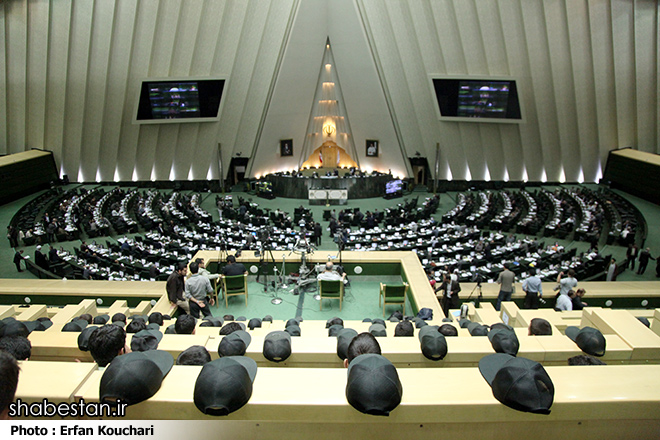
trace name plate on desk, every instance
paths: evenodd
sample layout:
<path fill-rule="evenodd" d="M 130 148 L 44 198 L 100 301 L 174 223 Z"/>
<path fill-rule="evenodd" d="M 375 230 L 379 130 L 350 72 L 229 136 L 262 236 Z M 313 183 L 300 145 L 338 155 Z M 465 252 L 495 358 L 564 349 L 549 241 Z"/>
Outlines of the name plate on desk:
<path fill-rule="evenodd" d="M 309 189 L 308 192 L 308 198 L 311 204 L 325 204 L 326 201 L 331 204 L 346 204 L 348 197 L 348 189 Z"/>

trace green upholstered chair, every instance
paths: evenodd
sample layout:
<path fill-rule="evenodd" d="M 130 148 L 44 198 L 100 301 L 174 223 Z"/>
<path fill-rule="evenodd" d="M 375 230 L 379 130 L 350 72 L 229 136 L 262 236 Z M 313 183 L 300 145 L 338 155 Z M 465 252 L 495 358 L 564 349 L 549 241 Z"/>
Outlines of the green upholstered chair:
<path fill-rule="evenodd" d="M 406 283 L 394 285 L 389 285 L 381 283 L 380 284 L 379 307 L 382 300 L 383 306 L 383 316 L 385 316 L 385 309 L 386 305 L 397 304 L 402 306 L 402 313 L 406 314 L 405 313 L 405 307 L 407 292 L 409 285 Z"/>
<path fill-rule="evenodd" d="M 247 274 L 240 274 L 242 275 L 228 276 L 223 276 L 222 279 L 226 307 L 228 307 L 228 296 L 234 296 L 245 295 L 245 302 L 247 307 L 248 299 Z"/>
<path fill-rule="evenodd" d="M 340 305 L 340 312 L 342 307 L 344 292 L 344 283 L 340 280 L 319 280 L 320 307 L 320 310 L 322 310 L 323 299 L 339 299 Z"/>

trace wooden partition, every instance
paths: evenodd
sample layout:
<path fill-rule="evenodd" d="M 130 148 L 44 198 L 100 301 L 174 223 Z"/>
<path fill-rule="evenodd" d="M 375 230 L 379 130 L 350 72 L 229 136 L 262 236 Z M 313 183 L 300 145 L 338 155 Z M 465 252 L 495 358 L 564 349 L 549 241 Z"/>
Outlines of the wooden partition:
<path fill-rule="evenodd" d="M 656 438 L 660 428 L 660 366 L 654 365 L 632 366 L 546 367 L 556 389 L 550 416 L 537 415 L 513 410 L 499 403 L 492 395 L 492 390 L 475 367 L 453 369 L 450 374 L 444 369 L 399 369 L 398 373 L 403 387 L 402 403 L 387 417 L 378 417 L 362 414 L 348 404 L 345 395 L 347 372 L 343 369 L 316 369 L 258 368 L 250 401 L 242 408 L 225 417 L 207 416 L 198 411 L 193 402 L 193 388 L 201 367 L 187 366 L 174 366 L 156 394 L 150 400 L 127 408 L 127 419 L 160 420 L 213 420 L 214 437 L 224 437 L 232 433 L 237 426 L 246 428 L 240 437 L 256 432 L 260 438 L 327 438 L 342 435 L 352 437 L 371 428 L 371 439 L 375 433 L 387 433 L 384 438 L 422 435 L 426 437 L 467 439 L 482 438 L 522 438 L 518 434 L 535 432 L 533 439 L 560 438 L 600 439 L 607 438 Z M 94 371 L 74 393 L 75 400 L 98 401 L 101 371 Z"/>

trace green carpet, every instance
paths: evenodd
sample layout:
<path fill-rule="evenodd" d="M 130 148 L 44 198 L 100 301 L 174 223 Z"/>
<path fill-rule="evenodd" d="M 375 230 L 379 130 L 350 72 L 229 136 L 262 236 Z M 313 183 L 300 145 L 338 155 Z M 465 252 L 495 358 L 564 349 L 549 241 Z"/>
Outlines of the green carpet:
<path fill-rule="evenodd" d="M 233 314 L 237 317 L 243 315 L 247 317 L 262 317 L 269 314 L 276 319 L 286 319 L 294 317 L 302 313 L 303 318 L 312 319 L 327 319 L 339 314 L 338 301 L 325 301 L 323 313 L 319 311 L 319 302 L 313 299 L 313 293 L 305 293 L 302 298 L 291 293 L 292 287 L 277 293 L 284 301 L 278 305 L 270 304 L 273 296 L 272 288 L 267 292 L 263 293 L 263 286 L 251 280 L 249 288 L 249 309 L 246 309 L 242 298 L 231 298 L 229 310 L 225 309 L 224 303 L 213 308 L 214 315 Z M 337 255 L 337 247 L 327 232 L 328 222 L 323 220 L 323 212 L 327 209 L 338 211 L 342 209 L 359 207 L 363 211 L 377 209 L 381 211 L 403 203 L 407 200 L 419 196 L 420 205 L 426 197 L 431 197 L 432 193 L 416 191 L 401 198 L 388 200 L 380 198 L 349 200 L 347 205 L 335 206 L 310 206 L 306 200 L 279 198 L 271 200 L 256 197 L 252 194 L 245 193 L 236 188 L 231 192 L 236 206 L 239 196 L 258 204 L 261 208 L 278 209 L 292 214 L 295 208 L 303 206 L 311 210 L 315 220 L 322 224 L 324 233 L 321 245 L 317 251 L 333 255 Z M 362 319 L 366 317 L 382 317 L 382 310 L 378 306 L 378 280 L 368 280 L 369 277 L 353 277 L 351 288 L 346 291 L 346 297 L 341 315 L 345 319 Z M 651 255 L 656 256 L 660 251 L 660 207 L 628 194 L 620 193 L 638 208 L 644 215 L 648 224 L 648 235 L 646 246 L 651 247 Z M 5 263 L 0 266 L 0 278 L 18 278 L 35 279 L 34 275 L 26 271 L 18 274 L 12 262 L 14 252 L 6 240 L 0 248 L 0 256 Z M 0 221 L 7 225 L 16 212 L 26 203 L 39 193 L 0 206 Z M 643 281 L 658 280 L 655 276 L 655 262 L 651 261 L 644 275 L 637 275 L 631 271 L 626 271 L 619 276 L 618 281 Z M 443 214 L 455 207 L 457 192 L 441 193 L 439 209 L 435 216 L 439 221 Z M 216 193 L 204 193 L 202 199 L 202 206 L 217 220 L 218 214 L 215 204 Z M 589 248 L 586 243 L 548 238 L 539 240 L 549 243 L 556 241 L 568 248 L 577 247 L 579 253 Z M 619 262 L 625 258 L 625 248 L 618 246 L 605 246 L 600 249 L 603 255 L 612 254 Z M 57 246 L 72 251 L 74 246 L 79 246 L 80 241 L 57 243 Z M 34 246 L 24 248 L 26 255 L 34 256 Z M 106 240 L 113 241 L 118 237 L 98 238 L 101 244 Z M 99 186 L 94 184 L 84 186 L 89 189 Z M 386 282 L 401 282 L 396 277 Z M 597 189 L 598 185 L 586 185 L 592 189 Z M 79 186 L 71 184 L 67 188 Z M 556 187 L 547 187 L 550 191 Z M 394 310 L 388 310 L 387 316 Z M 407 309 L 406 314 L 412 313 Z"/>

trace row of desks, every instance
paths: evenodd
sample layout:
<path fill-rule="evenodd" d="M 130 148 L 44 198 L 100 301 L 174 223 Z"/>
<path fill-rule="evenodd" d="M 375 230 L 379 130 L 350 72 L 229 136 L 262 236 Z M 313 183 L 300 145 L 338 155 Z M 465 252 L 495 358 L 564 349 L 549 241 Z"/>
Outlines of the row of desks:
<path fill-rule="evenodd" d="M 601 329 L 607 339 L 607 350 L 603 360 L 608 363 L 660 363 L 660 336 L 640 323 L 630 312 L 622 310 L 594 309 L 585 311 L 581 320 L 576 325 L 590 325 Z M 393 337 L 395 323 L 388 323 L 388 336 L 378 338 L 383 354 L 398 367 L 456 367 L 476 365 L 481 358 L 494 352 L 487 337 L 473 337 L 455 322 L 459 336 L 447 338 L 448 353 L 444 360 L 435 362 L 427 359 L 422 355 L 416 328 L 414 337 Z M 261 366 L 286 367 L 341 367 L 342 363 L 336 354 L 336 338 L 328 337 L 324 321 L 304 321 L 301 325 L 302 337 L 292 337 L 292 356 L 284 362 L 274 365 L 262 355 L 264 339 L 271 331 L 284 329 L 284 321 L 276 321 L 250 331 L 252 339 L 246 355 L 254 359 Z M 517 317 L 515 330 L 520 342 L 519 355 L 541 362 L 545 365 L 565 365 L 568 358 L 582 353 L 577 345 L 556 328 L 552 336 L 527 336 L 527 324 L 533 315 L 521 310 Z M 44 332 L 33 332 L 29 337 L 33 347 L 33 360 L 69 361 L 76 359 L 92 362 L 89 353 L 79 351 L 77 344 L 78 333 L 60 332 L 61 325 L 55 325 Z M 176 358 L 183 351 L 193 345 L 205 346 L 213 358 L 218 358 L 217 350 L 222 337 L 217 327 L 198 327 L 195 335 L 164 335 L 158 347 L 172 354 Z M 345 326 L 359 332 L 368 331 L 369 323 L 346 321 Z M 166 321 L 163 330 L 174 321 Z M 493 324 L 493 320 L 480 322 Z M 129 344 L 132 334 L 126 339 Z"/>
<path fill-rule="evenodd" d="M 201 368 L 193 366 L 174 366 L 163 382 L 159 391 L 149 400 L 127 408 L 127 418 L 133 420 L 195 420 L 250 421 L 264 423 L 270 436 L 287 431 L 310 430 L 306 423 L 324 423 L 341 425 L 346 433 L 347 425 L 380 424 L 389 427 L 390 434 L 413 423 L 427 427 L 422 432 L 460 428 L 465 433 L 486 435 L 494 429 L 504 429 L 506 423 L 526 424 L 526 430 L 537 429 L 544 431 L 537 438 L 546 438 L 547 430 L 557 435 L 557 426 L 562 427 L 565 435 L 569 427 L 585 424 L 581 431 L 582 435 L 591 433 L 590 421 L 598 423 L 598 432 L 607 427 L 610 436 L 601 438 L 623 438 L 634 434 L 636 438 L 647 438 L 660 429 L 660 380 L 660 365 L 575 367 L 558 366 L 546 368 L 555 388 L 554 402 L 548 417 L 515 411 L 501 404 L 493 397 L 491 389 L 475 367 L 452 369 L 450 374 L 441 369 L 397 369 L 403 388 L 402 403 L 387 417 L 376 418 L 358 412 L 347 403 L 345 395 L 347 372 L 343 369 L 302 368 L 298 369 L 259 368 L 254 383 L 251 399 L 244 407 L 226 417 L 216 418 L 204 415 L 196 409 L 193 400 L 194 385 Z M 48 398 L 53 403 L 79 401 L 94 402 L 99 400 L 99 385 L 103 372 L 90 364 L 27 361 L 21 363 L 21 374 L 16 397 L 28 403 Z M 621 429 L 631 429 L 627 421 L 635 421 L 635 430 L 626 432 Z M 228 427 L 215 425 L 217 436 Z M 62 380 L 53 381 L 52 376 Z"/>

